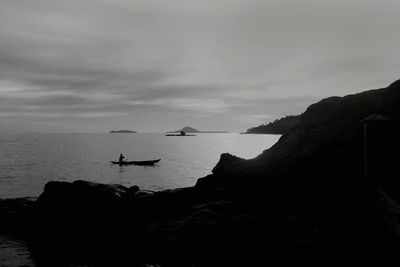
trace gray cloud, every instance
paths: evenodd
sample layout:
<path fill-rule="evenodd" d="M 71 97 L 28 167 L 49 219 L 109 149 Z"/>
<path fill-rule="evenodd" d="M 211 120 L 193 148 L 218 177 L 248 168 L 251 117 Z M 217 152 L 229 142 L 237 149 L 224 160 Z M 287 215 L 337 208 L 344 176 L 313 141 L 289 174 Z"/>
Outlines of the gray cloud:
<path fill-rule="evenodd" d="M 325 96 L 352 93 L 365 89 L 384 86 L 396 79 L 400 53 L 397 46 L 400 34 L 397 26 L 400 21 L 396 11 L 400 6 L 399 1 L 347 0 L 330 1 L 304 0 L 205 0 L 201 1 L 171 0 L 166 1 L 124 0 L 36 0 L 2 0 L 0 5 L 0 130 L 27 131 L 40 127 L 45 131 L 105 131 L 111 128 L 133 128 L 143 131 L 160 131 L 178 128 L 184 123 L 202 128 L 241 131 L 250 126 L 284 115 L 302 112 L 310 104 Z"/>

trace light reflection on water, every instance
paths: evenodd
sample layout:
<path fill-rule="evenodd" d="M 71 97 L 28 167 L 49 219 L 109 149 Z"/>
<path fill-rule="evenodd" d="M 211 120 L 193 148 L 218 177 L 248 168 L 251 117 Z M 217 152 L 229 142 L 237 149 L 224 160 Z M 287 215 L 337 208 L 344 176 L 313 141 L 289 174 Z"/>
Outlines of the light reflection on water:
<path fill-rule="evenodd" d="M 8 236 L 0 235 L 0 266 L 4 267 L 25 266 L 35 266 L 34 262 L 31 257 L 30 252 L 27 247 L 27 243 L 24 241 L 17 238 Z"/>

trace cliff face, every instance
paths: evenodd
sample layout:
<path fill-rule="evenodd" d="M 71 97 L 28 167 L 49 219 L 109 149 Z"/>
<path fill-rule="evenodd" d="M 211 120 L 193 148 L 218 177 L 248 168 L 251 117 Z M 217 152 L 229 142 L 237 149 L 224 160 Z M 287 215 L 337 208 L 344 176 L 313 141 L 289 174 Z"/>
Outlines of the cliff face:
<path fill-rule="evenodd" d="M 380 114 L 388 118 L 393 121 L 400 121 L 399 105 L 400 97 L 400 82 L 395 82 L 388 87 L 383 89 L 367 91 L 362 93 L 340 97 L 334 97 L 328 98 L 310 106 L 303 115 L 301 121 L 289 132 L 281 138 L 278 143 L 268 150 L 259 158 L 263 159 L 273 156 L 275 160 L 287 157 L 301 157 L 306 156 L 311 153 L 320 152 L 325 154 L 349 147 L 354 145 L 354 141 L 359 137 L 358 135 L 362 120 L 372 114 Z"/>
<path fill-rule="evenodd" d="M 344 171 L 349 174 L 359 174 L 362 170 L 362 129 L 363 125 L 362 120 L 372 114 L 379 114 L 386 117 L 394 123 L 400 122 L 400 80 L 386 88 L 368 91 L 343 97 L 332 97 L 324 99 L 308 107 L 297 124 L 273 146 L 254 159 L 240 162 L 233 162 L 229 167 L 225 165 L 226 173 L 257 173 L 261 175 L 278 174 L 288 174 L 293 172 L 293 168 L 282 168 L 283 165 L 295 166 L 298 176 L 303 171 L 309 176 L 313 174 L 334 174 Z"/>

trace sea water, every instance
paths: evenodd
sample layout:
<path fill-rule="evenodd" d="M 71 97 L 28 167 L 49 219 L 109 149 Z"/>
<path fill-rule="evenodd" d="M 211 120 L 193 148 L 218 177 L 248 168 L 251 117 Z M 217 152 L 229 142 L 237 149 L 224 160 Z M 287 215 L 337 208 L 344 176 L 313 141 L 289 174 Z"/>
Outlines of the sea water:
<path fill-rule="evenodd" d="M 141 189 L 158 190 L 181 187 L 193 186 L 198 178 L 208 175 L 219 159 L 221 153 L 227 152 L 240 157 L 248 159 L 256 156 L 271 146 L 279 139 L 279 135 L 246 135 L 234 133 L 211 133 L 182 137 L 168 137 L 163 134 L 151 133 L 132 134 L 126 133 L 109 134 L 29 134 L 0 136 L 0 198 L 31 197 L 39 196 L 47 182 L 52 180 L 63 181 L 72 181 L 80 179 L 102 183 L 115 183 L 127 186 L 138 185 Z M 119 153 L 123 153 L 127 160 L 143 160 L 162 159 L 155 167 L 111 165 L 110 160 L 118 160 Z"/>
<path fill-rule="evenodd" d="M 235 133 L 199 134 L 195 136 L 179 137 L 168 137 L 163 134 L 125 134 L 42 134 L 0 135 L 0 198 L 33 197 L 39 196 L 47 182 L 52 180 L 63 181 L 72 181 L 80 179 L 103 183 L 115 183 L 127 186 L 138 185 L 141 189 L 158 190 L 181 187 L 193 186 L 198 178 L 208 175 L 219 159 L 221 153 L 227 152 L 246 159 L 253 158 L 274 144 L 281 137 L 277 135 L 243 135 Z M 31 256 L 28 244 L 23 240 L 11 236 L 0 235 L 0 266 L 34 266 L 35 264 Z M 109 161 L 118 159 L 120 153 L 124 154 L 127 160 L 143 160 L 162 159 L 155 167 L 125 166 L 112 165 Z"/>

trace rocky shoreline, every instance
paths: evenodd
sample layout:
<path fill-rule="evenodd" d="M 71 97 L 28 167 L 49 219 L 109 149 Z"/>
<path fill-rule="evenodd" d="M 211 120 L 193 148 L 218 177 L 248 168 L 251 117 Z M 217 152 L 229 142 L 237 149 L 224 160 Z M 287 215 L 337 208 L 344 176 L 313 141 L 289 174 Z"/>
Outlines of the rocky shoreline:
<path fill-rule="evenodd" d="M 397 164 L 399 147 L 400 97 L 400 80 L 385 88 L 342 97 L 327 98 L 309 107 L 303 115 L 301 121 L 270 148 L 254 159 L 246 160 L 224 153 L 211 175 L 198 179 L 196 186 L 155 192 L 143 190 L 136 186 L 130 187 L 92 183 L 87 181 L 63 182 L 49 182 L 38 199 L 0 200 L 0 232 L 19 235 L 29 240 L 33 257 L 39 266 L 59 266 L 77 264 L 100 266 L 248 266 L 254 264 L 277 266 L 305 265 L 310 266 L 330 266 L 372 263 L 390 267 L 399 263 L 396 252 L 399 247 L 400 210 L 400 187 Z M 371 114 L 379 114 L 388 120 L 378 120 Z"/>

